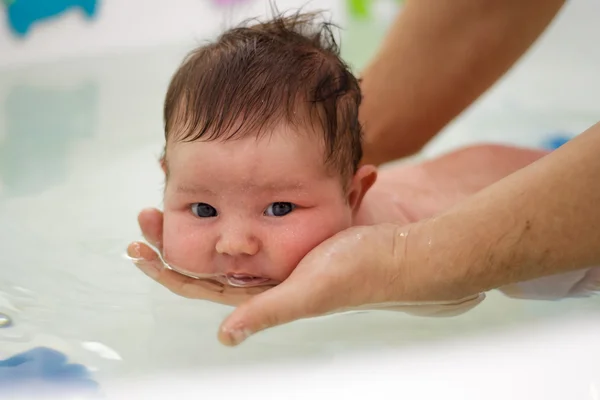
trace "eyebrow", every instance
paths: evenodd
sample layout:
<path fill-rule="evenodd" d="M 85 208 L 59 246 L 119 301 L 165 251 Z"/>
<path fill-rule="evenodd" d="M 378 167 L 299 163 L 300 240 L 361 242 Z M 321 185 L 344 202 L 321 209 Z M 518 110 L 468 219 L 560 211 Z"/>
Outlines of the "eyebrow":
<path fill-rule="evenodd" d="M 301 191 L 305 189 L 305 184 L 298 182 L 286 182 L 284 183 L 269 183 L 262 185 L 250 184 L 246 185 L 248 189 L 259 189 L 272 192 L 286 192 Z M 177 193 L 196 195 L 201 194 L 216 196 L 216 192 L 200 185 L 178 185 L 176 189 Z"/>
<path fill-rule="evenodd" d="M 198 185 L 191 186 L 185 185 L 178 185 L 176 189 L 177 194 L 178 193 L 195 195 L 200 194 L 215 195 L 217 194 L 213 191 L 205 187 Z"/>
<path fill-rule="evenodd" d="M 305 185 L 302 183 L 293 181 L 291 182 L 285 182 L 269 183 L 262 185 L 253 185 L 250 187 L 256 187 L 260 188 L 264 190 L 277 191 L 299 191 L 305 189 Z"/>

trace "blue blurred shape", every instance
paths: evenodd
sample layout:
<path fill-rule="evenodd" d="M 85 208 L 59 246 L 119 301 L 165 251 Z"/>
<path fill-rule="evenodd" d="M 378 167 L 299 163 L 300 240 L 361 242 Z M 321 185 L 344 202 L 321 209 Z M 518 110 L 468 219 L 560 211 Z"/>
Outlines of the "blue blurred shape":
<path fill-rule="evenodd" d="M 91 390 L 95 391 L 98 387 L 97 383 L 92 380 L 89 372 L 83 365 L 68 363 L 67 357 L 62 353 L 55 350 L 43 347 L 38 347 L 26 352 L 20 353 L 4 360 L 0 360 L 0 398 L 8 392 L 13 393 L 27 389 L 31 389 L 35 386 L 43 390 L 54 388 L 61 389 L 70 388 L 82 390 Z"/>
<path fill-rule="evenodd" d="M 545 149 L 550 150 L 555 150 L 562 146 L 573 138 L 573 135 L 563 132 L 552 133 L 548 138 L 543 141 L 542 145 Z"/>
<path fill-rule="evenodd" d="M 32 25 L 36 22 L 59 16 L 72 8 L 80 8 L 88 18 L 93 18 L 97 12 L 98 0 L 4 0 L 7 10 L 8 24 L 17 36 L 22 37 L 26 36 Z"/>

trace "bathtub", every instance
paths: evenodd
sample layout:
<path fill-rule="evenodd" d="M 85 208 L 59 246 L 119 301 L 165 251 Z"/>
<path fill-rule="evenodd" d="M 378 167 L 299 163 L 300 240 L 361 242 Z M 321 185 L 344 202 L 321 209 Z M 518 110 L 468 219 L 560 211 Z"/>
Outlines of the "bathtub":
<path fill-rule="evenodd" d="M 0 243 L 3 259 L 0 275 L 0 312 L 10 317 L 11 325 L 0 329 L 0 360 L 38 347 L 54 349 L 87 368 L 103 394 L 110 398 L 196 397 L 207 396 L 256 398 L 278 393 L 277 398 L 383 395 L 384 390 L 396 398 L 410 393 L 411 398 L 510 399 L 600 399 L 600 301 L 599 297 L 551 302 L 513 300 L 493 291 L 476 309 L 453 319 L 431 319 L 384 312 L 352 313 L 300 321 L 258 334 L 238 348 L 225 348 L 216 341 L 217 326 L 232 309 L 219 305 L 177 297 L 144 276 L 124 257 L 127 243 L 141 238 L 135 215 L 145 206 L 161 206 L 162 177 L 157 160 L 162 146 L 162 100 L 170 77 L 188 46 L 165 48 L 0 70 Z M 600 120 L 600 108 L 594 98 L 600 91 L 600 51 L 590 44 L 585 57 L 574 63 L 569 44 L 576 40 L 560 20 L 536 48 L 503 80 L 428 146 L 419 157 L 428 157 L 467 144 L 484 141 L 538 147 L 553 134 L 576 134 Z"/>
<path fill-rule="evenodd" d="M 598 339 L 600 328 L 600 315 L 572 316 L 565 320 L 533 324 L 487 335 L 467 337 L 404 349 L 383 349 L 358 354 L 335 357 L 329 360 L 309 360 L 293 364 L 278 363 L 249 369 L 245 366 L 233 366 L 224 371 L 220 369 L 212 371 L 188 371 L 181 373 L 164 372 L 149 378 L 115 383 L 108 391 L 117 398 L 197 398 L 201 396 L 254 399 L 273 398 L 297 399 L 316 398 L 391 398 L 469 400 L 529 400 L 534 399 L 557 400 L 595 400 L 600 398 L 600 346 Z M 264 388 L 258 387 L 267 379 Z"/>

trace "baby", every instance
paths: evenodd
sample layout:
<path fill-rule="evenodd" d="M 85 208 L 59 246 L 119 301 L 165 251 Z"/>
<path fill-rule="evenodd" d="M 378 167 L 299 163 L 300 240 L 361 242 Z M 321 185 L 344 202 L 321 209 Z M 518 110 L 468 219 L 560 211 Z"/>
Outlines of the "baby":
<path fill-rule="evenodd" d="M 304 256 L 313 248 L 336 233 L 351 226 L 391 222 L 406 224 L 434 215 L 543 156 L 544 152 L 500 146 L 481 146 L 464 149 L 414 167 L 399 166 L 379 171 L 373 166 L 360 164 L 362 153 L 362 129 L 358 117 L 361 94 L 359 82 L 340 58 L 329 24 L 317 24 L 313 14 L 297 14 L 226 31 L 214 42 L 201 47 L 189 55 L 172 78 L 165 100 L 164 113 L 166 146 L 161 162 L 166 178 L 164 200 L 163 258 L 172 269 L 192 277 L 213 278 L 237 287 L 274 285 L 286 279 Z M 574 273 L 574 277 L 560 276 L 538 281 L 542 286 L 512 286 L 505 291 L 513 296 L 550 298 L 584 294 L 596 290 L 600 277 L 597 268 Z"/>

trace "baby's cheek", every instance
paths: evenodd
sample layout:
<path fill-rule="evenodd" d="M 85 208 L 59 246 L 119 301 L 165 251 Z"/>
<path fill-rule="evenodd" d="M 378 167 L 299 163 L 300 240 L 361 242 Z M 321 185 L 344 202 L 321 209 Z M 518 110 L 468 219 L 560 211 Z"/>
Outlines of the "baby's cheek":
<path fill-rule="evenodd" d="M 210 273 L 208 270 L 212 264 L 207 256 L 206 241 L 201 240 L 200 236 L 202 236 L 198 229 L 194 229 L 176 216 L 169 218 L 165 214 L 165 219 L 163 229 L 163 256 L 166 262 L 175 269 L 196 273 Z"/>
<path fill-rule="evenodd" d="M 273 238 L 272 243 L 271 259 L 277 270 L 272 273 L 272 277 L 280 281 L 284 280 L 291 274 L 298 264 L 312 249 L 316 247 L 324 241 L 340 231 L 349 227 L 345 220 L 334 219 L 330 220 L 325 220 L 321 219 L 320 224 L 316 221 L 296 226 L 295 229 L 289 229 Z"/>

